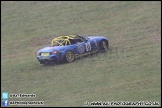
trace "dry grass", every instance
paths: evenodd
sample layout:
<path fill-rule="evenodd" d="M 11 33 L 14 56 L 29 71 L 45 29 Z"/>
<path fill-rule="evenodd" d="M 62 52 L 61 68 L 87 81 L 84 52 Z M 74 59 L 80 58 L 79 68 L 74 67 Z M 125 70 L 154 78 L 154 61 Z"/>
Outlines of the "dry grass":
<path fill-rule="evenodd" d="M 161 77 L 161 58 L 160 53 L 161 43 L 161 15 L 160 17 L 161 9 L 161 2 L 155 1 L 148 2 L 144 1 L 121 1 L 123 2 L 115 1 L 71 1 L 69 2 L 63 1 L 2 1 L 1 10 L 1 25 L 2 29 L 1 40 L 1 63 L 2 65 L 1 90 L 11 93 L 33 93 L 38 96 L 33 100 L 39 101 L 38 100 L 46 102 L 44 106 L 84 106 L 84 101 L 154 101 L 161 102 Z M 92 35 L 102 35 L 109 38 L 110 44 L 108 53 L 101 53 L 97 55 L 90 56 L 79 59 L 72 63 L 66 64 L 45 66 L 38 63 L 35 56 L 36 51 L 41 48 L 50 45 L 53 38 L 60 35 L 66 35 L 69 34 Z M 25 100 L 29 101 L 31 99 L 12 99 L 15 100 Z"/>

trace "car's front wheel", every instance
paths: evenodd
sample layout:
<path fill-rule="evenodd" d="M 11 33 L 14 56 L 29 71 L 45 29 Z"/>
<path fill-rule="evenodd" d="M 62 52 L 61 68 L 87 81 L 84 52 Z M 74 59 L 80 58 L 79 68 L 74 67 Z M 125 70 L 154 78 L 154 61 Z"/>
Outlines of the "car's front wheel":
<path fill-rule="evenodd" d="M 104 40 L 103 39 L 100 43 L 100 49 L 98 50 L 105 52 L 109 51 L 108 50 L 108 41 Z"/>
<path fill-rule="evenodd" d="M 65 55 L 65 61 L 69 63 L 74 61 L 75 60 L 75 56 L 73 52 L 71 51 L 67 51 Z"/>

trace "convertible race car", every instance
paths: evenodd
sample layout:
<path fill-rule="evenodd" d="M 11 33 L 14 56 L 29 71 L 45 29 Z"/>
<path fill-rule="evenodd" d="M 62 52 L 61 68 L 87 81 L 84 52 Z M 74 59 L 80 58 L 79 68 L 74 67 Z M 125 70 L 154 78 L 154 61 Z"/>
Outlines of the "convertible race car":
<path fill-rule="evenodd" d="M 71 35 L 67 35 L 63 36 L 59 36 L 53 39 L 51 44 L 52 45 L 41 49 L 37 52 L 37 58 L 41 65 L 42 64 L 48 64 L 52 62 L 58 63 L 63 62 L 72 62 L 76 59 L 83 56 L 95 53 L 96 52 L 102 51 L 107 52 L 108 50 L 109 42 L 107 38 L 103 36 L 89 36 Z"/>

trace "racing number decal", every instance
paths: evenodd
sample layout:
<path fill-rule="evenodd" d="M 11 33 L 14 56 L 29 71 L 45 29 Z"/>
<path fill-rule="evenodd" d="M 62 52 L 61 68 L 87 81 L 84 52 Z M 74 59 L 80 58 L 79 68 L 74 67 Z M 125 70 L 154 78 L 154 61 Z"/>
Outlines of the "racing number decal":
<path fill-rule="evenodd" d="M 85 43 L 87 53 L 89 51 L 91 51 L 91 47 L 90 42 L 86 42 L 88 43 Z"/>
<path fill-rule="evenodd" d="M 85 47 L 82 45 L 78 45 L 78 52 L 79 54 L 83 54 L 85 51 Z"/>

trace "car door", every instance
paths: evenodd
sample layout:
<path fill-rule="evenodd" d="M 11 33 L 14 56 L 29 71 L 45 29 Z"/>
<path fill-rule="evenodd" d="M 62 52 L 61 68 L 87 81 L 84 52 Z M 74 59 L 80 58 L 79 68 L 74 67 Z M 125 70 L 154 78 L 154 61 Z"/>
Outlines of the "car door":
<path fill-rule="evenodd" d="M 86 52 L 88 52 L 92 51 L 92 48 L 91 43 L 92 42 L 88 41 L 86 43 L 85 41 L 85 46 Z"/>
<path fill-rule="evenodd" d="M 87 53 L 91 51 L 92 51 L 92 49 L 91 42 L 87 40 L 79 39 L 75 39 L 74 41 L 76 42 L 77 46 L 77 50 L 78 54 L 82 54 Z"/>
<path fill-rule="evenodd" d="M 78 54 L 82 54 L 87 53 L 91 51 L 92 51 L 91 43 L 88 41 L 86 42 L 78 42 L 77 45 Z"/>
<path fill-rule="evenodd" d="M 86 53 L 86 49 L 85 42 L 77 42 L 77 50 L 78 54 L 82 54 Z"/>

